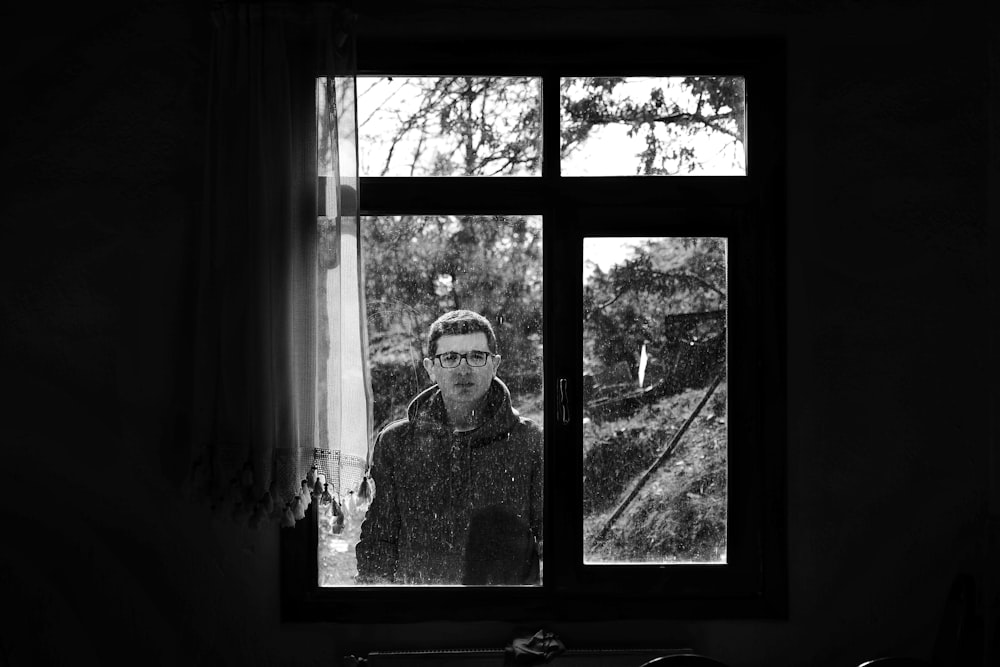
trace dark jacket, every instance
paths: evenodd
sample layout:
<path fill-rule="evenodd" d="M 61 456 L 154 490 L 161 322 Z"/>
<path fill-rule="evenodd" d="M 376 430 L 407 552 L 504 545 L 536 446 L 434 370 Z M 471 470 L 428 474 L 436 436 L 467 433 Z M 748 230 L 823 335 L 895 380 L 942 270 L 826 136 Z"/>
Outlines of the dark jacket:
<path fill-rule="evenodd" d="M 484 402 L 485 422 L 473 431 L 456 433 L 447 426 L 445 407 L 437 385 L 416 396 L 408 407 L 408 418 L 391 423 L 379 434 L 375 445 L 371 473 L 375 483 L 375 495 L 364 522 L 356 551 L 360 583 L 433 584 L 461 584 L 466 570 L 470 522 L 479 522 L 473 529 L 473 551 L 468 554 L 479 565 L 507 561 L 514 571 L 525 571 L 525 575 L 491 574 L 474 583 L 537 583 L 537 542 L 541 540 L 542 512 L 543 440 L 541 430 L 531 421 L 520 417 L 512 406 L 508 388 L 495 378 Z M 518 535 L 528 536 L 530 554 L 526 554 L 523 541 L 503 554 L 479 552 L 518 542 Z M 504 535 L 484 540 L 476 535 L 495 535 L 494 529 L 482 522 L 495 521 Z M 521 560 L 536 558 L 534 570 L 527 563 L 523 569 Z"/>

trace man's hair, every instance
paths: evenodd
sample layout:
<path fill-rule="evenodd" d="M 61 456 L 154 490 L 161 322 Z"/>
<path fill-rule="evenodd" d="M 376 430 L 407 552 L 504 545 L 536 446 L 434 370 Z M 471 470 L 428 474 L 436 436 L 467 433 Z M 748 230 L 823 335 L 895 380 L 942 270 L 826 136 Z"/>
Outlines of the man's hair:
<path fill-rule="evenodd" d="M 442 336 L 472 334 L 481 332 L 486 335 L 489 352 L 497 354 L 497 345 L 495 333 L 489 321 L 479 314 L 469 310 L 453 310 L 442 315 L 431 324 L 428 337 L 428 357 L 433 358 L 437 350 L 437 342 Z"/>

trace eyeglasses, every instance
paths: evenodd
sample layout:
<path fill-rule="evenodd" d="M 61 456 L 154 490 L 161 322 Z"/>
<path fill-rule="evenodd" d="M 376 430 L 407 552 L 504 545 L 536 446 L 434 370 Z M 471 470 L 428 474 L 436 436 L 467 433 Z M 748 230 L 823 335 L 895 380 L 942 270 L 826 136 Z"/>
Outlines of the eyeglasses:
<path fill-rule="evenodd" d="M 466 360 L 468 366 L 473 367 L 482 367 L 486 365 L 488 359 L 493 355 L 488 352 L 475 350 L 467 353 L 447 352 L 435 355 L 434 358 L 437 358 L 442 368 L 455 368 L 459 366 L 462 359 Z"/>

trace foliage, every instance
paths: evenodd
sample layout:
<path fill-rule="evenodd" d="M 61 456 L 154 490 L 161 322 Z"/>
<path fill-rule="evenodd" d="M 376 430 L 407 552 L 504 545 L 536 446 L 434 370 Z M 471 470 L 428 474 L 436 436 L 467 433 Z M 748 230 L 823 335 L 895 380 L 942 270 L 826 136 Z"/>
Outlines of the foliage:
<path fill-rule="evenodd" d="M 680 324 L 676 315 L 721 312 L 726 308 L 726 239 L 714 237 L 663 237 L 644 240 L 634 247 L 632 256 L 605 272 L 596 268 L 584 286 L 584 334 L 589 344 L 585 347 L 587 371 L 599 374 L 601 369 L 626 364 L 631 378 L 636 377 L 640 350 L 645 342 L 650 344 L 650 378 L 655 379 L 676 370 L 679 351 L 694 352 L 693 347 L 723 333 L 717 318 L 687 318 Z"/>
<path fill-rule="evenodd" d="M 600 381 L 611 369 L 626 365 L 628 379 L 636 378 L 639 348 L 648 343 L 649 353 L 646 376 L 670 390 L 654 394 L 667 396 L 630 417 L 618 418 L 639 406 L 645 392 L 613 385 L 608 388 L 620 397 L 613 405 L 590 408 L 591 417 L 584 434 L 584 501 L 587 559 L 593 561 L 715 561 L 725 557 L 727 496 L 727 437 L 725 423 L 725 384 L 721 385 L 703 415 L 696 420 L 669 461 L 624 511 L 604 543 L 594 541 L 619 501 L 658 456 L 701 398 L 702 391 L 679 389 L 702 386 L 725 357 L 725 312 L 727 300 L 726 241 L 716 237 L 668 237 L 642 240 L 633 248 L 632 255 L 606 272 L 596 268 L 585 285 L 584 316 L 586 366 Z"/>
<path fill-rule="evenodd" d="M 462 76 L 456 77 L 386 77 L 368 81 L 361 93 L 359 119 L 366 173 L 373 175 L 431 176 L 458 175 L 539 174 L 541 154 L 541 100 L 539 80 L 531 77 Z M 694 76 L 681 78 L 569 77 L 560 80 L 560 157 L 567 158 L 585 147 L 599 129 L 614 125 L 627 128 L 628 137 L 643 137 L 645 147 L 635 155 L 635 174 L 666 175 L 700 172 L 711 156 L 704 140 L 725 139 L 712 145 L 726 147 L 734 164 L 745 163 L 745 136 L 743 79 L 738 77 Z"/>
<path fill-rule="evenodd" d="M 595 538 L 621 500 L 661 453 L 701 399 L 704 391 L 690 390 L 662 400 L 632 417 L 599 425 L 587 424 L 585 435 L 584 482 L 584 528 L 587 560 L 592 561 L 711 561 L 720 559 L 726 551 L 727 493 L 726 401 L 728 387 L 723 383 L 684 436 L 672 456 L 621 514 L 604 542 L 598 543 Z"/>
<path fill-rule="evenodd" d="M 363 94 L 373 96 L 382 90 L 383 97 L 367 118 L 359 119 L 364 141 L 385 145 L 383 149 L 371 155 L 381 157 L 380 164 L 367 165 L 367 173 L 383 175 L 485 175 L 538 173 L 540 161 L 540 92 L 537 80 L 529 77 L 464 77 L 388 77 L 374 82 Z M 379 136 L 383 130 L 370 127 L 388 124 L 388 136 Z M 376 117 L 384 122 L 367 122 Z"/>
<path fill-rule="evenodd" d="M 524 216 L 384 216 L 364 220 L 362 226 L 370 343 L 377 414 L 387 400 L 395 406 L 388 411 L 399 415 L 399 391 L 409 391 L 411 398 L 418 388 L 408 379 L 417 374 L 420 383 L 427 380 L 418 364 L 426 353 L 424 346 L 428 327 L 441 313 L 454 309 L 470 309 L 484 315 L 494 327 L 502 360 L 500 376 L 510 378 L 519 390 L 533 394 L 539 390 L 541 369 L 542 238 L 540 220 Z"/>
<path fill-rule="evenodd" d="M 730 144 L 742 154 L 745 136 L 743 79 L 738 77 L 708 77 L 654 79 L 643 100 L 616 93 L 628 86 L 629 80 L 623 77 L 588 77 L 566 78 L 561 81 L 562 104 L 562 158 L 581 148 L 596 128 L 614 124 L 627 125 L 629 137 L 643 135 L 646 148 L 637 154 L 636 174 L 651 175 L 668 175 L 696 172 L 703 168 L 705 156 L 700 154 L 691 138 L 718 134 L 727 136 Z"/>
<path fill-rule="evenodd" d="M 403 416 L 411 399 L 429 383 L 419 358 L 411 361 L 374 354 L 370 364 L 370 375 L 375 398 L 373 413 L 376 432 L 388 423 Z"/>
<path fill-rule="evenodd" d="M 470 216 L 385 216 L 366 220 L 363 226 L 369 320 L 373 358 L 412 368 L 421 355 L 420 343 L 431 320 L 454 307 L 482 311 L 497 327 L 505 362 L 500 373 L 525 392 L 536 392 L 541 362 L 541 232 L 524 217 L 484 219 Z M 383 77 L 362 92 L 362 139 L 384 148 L 379 172 L 415 175 L 482 175 L 538 173 L 541 128 L 539 80 L 528 77 L 461 77 Z M 671 333 L 666 318 L 671 314 L 722 310 L 725 306 L 725 248 L 723 239 L 681 237 L 647 241 L 634 257 L 607 273 L 596 273 L 585 291 L 585 342 L 588 367 L 624 365 L 634 378 L 643 341 L 655 342 L 654 363 L 675 352 L 671 346 L 720 334 L 717 326 Z M 730 77 L 651 78 L 641 97 L 634 80 L 621 77 L 576 77 L 561 80 L 561 153 L 565 157 L 581 149 L 600 128 L 612 125 L 628 126 L 630 134 L 647 133 L 647 148 L 636 156 L 637 172 L 653 174 L 695 170 L 703 157 L 683 139 L 698 133 L 722 134 L 741 144 L 744 136 L 742 79 Z M 670 369 L 653 363 L 651 377 Z M 406 169 L 393 168 L 394 160 L 406 162 Z M 388 129 L 376 136 L 379 123 Z"/>

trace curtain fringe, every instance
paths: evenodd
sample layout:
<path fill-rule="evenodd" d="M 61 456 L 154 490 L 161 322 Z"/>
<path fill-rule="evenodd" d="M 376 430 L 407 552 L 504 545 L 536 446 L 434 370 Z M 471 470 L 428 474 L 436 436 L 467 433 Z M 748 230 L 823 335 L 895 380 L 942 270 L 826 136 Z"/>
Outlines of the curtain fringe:
<path fill-rule="evenodd" d="M 237 523 L 244 523 L 253 530 L 276 524 L 282 527 L 293 527 L 297 521 L 303 519 L 312 503 L 318 503 L 317 508 L 326 512 L 321 518 L 329 523 L 328 529 L 335 533 L 342 532 L 345 519 L 344 507 L 352 511 L 367 505 L 374 499 L 375 485 L 369 471 L 365 471 L 357 492 L 352 488 L 339 498 L 332 493 L 326 475 L 314 464 L 293 494 L 288 492 L 283 503 L 277 486 L 277 480 L 273 472 L 270 487 L 257 497 L 254 491 L 256 479 L 252 462 L 248 459 L 228 484 L 213 485 L 211 470 L 202 457 L 193 462 L 183 495 L 190 500 L 206 502 L 213 513 Z"/>

